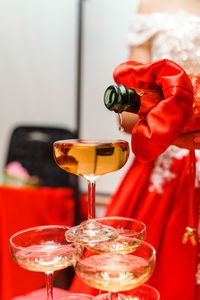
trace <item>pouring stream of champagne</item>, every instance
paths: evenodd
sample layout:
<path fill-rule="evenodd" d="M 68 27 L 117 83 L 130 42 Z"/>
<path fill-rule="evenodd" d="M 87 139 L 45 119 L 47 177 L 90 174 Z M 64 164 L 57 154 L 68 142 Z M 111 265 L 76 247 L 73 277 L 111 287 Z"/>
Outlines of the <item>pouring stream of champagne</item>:
<path fill-rule="evenodd" d="M 119 128 L 118 128 L 120 132 L 124 132 L 124 129 L 122 125 L 122 113 L 118 113 L 119 121 Z"/>

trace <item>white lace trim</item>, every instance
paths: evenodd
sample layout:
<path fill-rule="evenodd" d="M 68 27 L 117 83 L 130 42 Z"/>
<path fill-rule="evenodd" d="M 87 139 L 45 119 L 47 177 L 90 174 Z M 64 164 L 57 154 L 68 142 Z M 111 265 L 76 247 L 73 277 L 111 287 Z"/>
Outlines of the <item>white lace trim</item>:
<path fill-rule="evenodd" d="M 132 47 L 136 47 L 143 44 L 147 41 L 151 40 L 151 60 L 156 61 L 160 59 L 168 58 L 182 66 L 187 73 L 199 72 L 200 64 L 200 17 L 183 11 L 178 11 L 173 14 L 159 12 L 151 14 L 137 14 L 133 17 L 127 39 L 128 45 Z"/>
<path fill-rule="evenodd" d="M 179 160 L 188 155 L 189 151 L 185 149 L 178 148 L 174 146 L 170 146 L 167 150 L 156 159 L 155 164 L 150 177 L 150 181 L 149 190 L 151 192 L 156 190 L 158 194 L 162 194 L 163 192 L 164 184 L 171 181 L 171 180 L 177 176 L 178 175 L 169 170 L 172 164 L 174 158 L 175 159 L 179 159 Z M 196 177 L 196 184 L 199 184 L 200 180 L 200 153 L 198 153 L 198 158 L 197 167 L 198 173 L 197 171 L 198 177 L 197 179 Z"/>
<path fill-rule="evenodd" d="M 200 151 L 196 150 L 195 153 L 197 161 L 196 164 L 196 174 L 195 187 L 199 187 L 200 185 Z"/>
<path fill-rule="evenodd" d="M 197 264 L 196 277 L 196 284 L 200 284 L 200 263 Z M 199 257 L 199 254 L 198 255 Z"/>

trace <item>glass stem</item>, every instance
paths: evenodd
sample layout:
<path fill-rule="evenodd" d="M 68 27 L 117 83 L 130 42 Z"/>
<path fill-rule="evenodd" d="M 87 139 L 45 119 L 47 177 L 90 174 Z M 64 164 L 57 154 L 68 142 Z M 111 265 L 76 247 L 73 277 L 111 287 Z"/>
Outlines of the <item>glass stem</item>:
<path fill-rule="evenodd" d="M 96 182 L 94 181 L 89 181 L 88 179 L 88 219 L 92 219 L 95 218 L 95 192 Z"/>
<path fill-rule="evenodd" d="M 49 300 L 53 300 L 53 272 L 48 272 L 46 273 L 45 274 L 46 288 L 47 294 L 47 298 L 45 299 Z"/>

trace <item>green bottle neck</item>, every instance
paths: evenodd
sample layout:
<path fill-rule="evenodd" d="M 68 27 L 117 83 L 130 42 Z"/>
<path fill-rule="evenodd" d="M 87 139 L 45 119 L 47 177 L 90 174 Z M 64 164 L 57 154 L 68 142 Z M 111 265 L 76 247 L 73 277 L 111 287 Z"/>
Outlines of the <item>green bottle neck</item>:
<path fill-rule="evenodd" d="M 104 103 L 107 109 L 108 109 L 117 113 L 120 113 L 124 111 L 132 112 L 134 113 L 138 113 L 140 108 L 140 97 L 136 92 L 134 89 L 128 88 L 123 85 L 110 85 L 106 90 L 104 94 Z"/>

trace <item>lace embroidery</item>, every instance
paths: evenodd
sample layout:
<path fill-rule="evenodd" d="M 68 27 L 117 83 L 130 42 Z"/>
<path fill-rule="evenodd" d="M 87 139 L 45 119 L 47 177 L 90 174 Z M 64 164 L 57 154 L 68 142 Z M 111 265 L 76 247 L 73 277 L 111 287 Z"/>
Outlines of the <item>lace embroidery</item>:
<path fill-rule="evenodd" d="M 185 149 L 178 148 L 174 146 L 170 146 L 167 150 L 156 159 L 155 164 L 150 177 L 150 182 L 149 191 L 152 192 L 156 190 L 158 194 L 162 194 L 163 192 L 163 188 L 165 183 L 170 181 L 177 176 L 176 175 L 176 174 L 170 171 L 170 169 L 172 162 L 174 158 L 179 159 L 181 159 L 189 153 L 189 151 Z"/>
<path fill-rule="evenodd" d="M 200 63 L 200 17 L 183 11 L 178 11 L 174 14 L 162 13 L 155 13 L 150 15 L 142 14 L 136 14 L 133 19 L 130 30 L 127 37 L 127 42 L 129 46 L 135 47 L 142 44 L 151 39 L 151 55 L 152 61 L 167 58 L 173 60 L 185 69 L 189 73 L 199 71 Z"/>
<path fill-rule="evenodd" d="M 196 165 L 196 174 L 195 187 L 199 187 L 200 185 L 200 152 L 198 149 L 197 151 L 196 149 L 195 154 L 197 160 Z"/>
<path fill-rule="evenodd" d="M 171 171 L 170 170 L 171 164 L 172 166 L 173 159 L 177 159 L 181 160 L 181 159 L 189 154 L 189 150 L 185 149 L 178 148 L 174 146 L 170 146 L 167 150 L 156 159 L 155 164 L 150 177 L 150 181 L 149 190 L 150 192 L 157 191 L 158 195 L 163 193 L 164 184 L 171 181 L 171 180 L 177 176 L 176 174 Z M 196 165 L 196 174 L 195 187 L 199 187 L 200 185 L 200 151 L 196 150 L 195 155 L 197 160 Z"/>
<path fill-rule="evenodd" d="M 200 284 L 200 264 L 197 265 L 196 279 L 196 284 Z"/>

